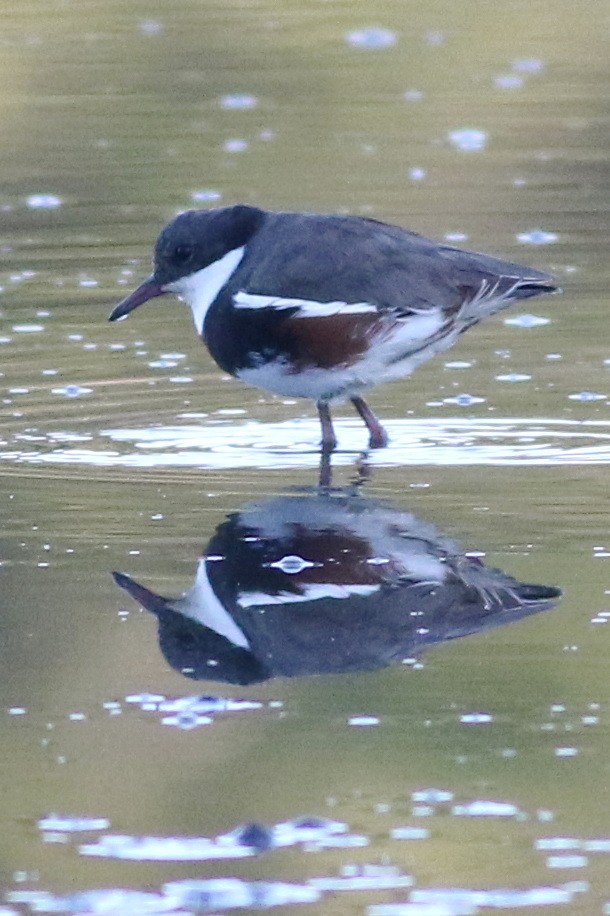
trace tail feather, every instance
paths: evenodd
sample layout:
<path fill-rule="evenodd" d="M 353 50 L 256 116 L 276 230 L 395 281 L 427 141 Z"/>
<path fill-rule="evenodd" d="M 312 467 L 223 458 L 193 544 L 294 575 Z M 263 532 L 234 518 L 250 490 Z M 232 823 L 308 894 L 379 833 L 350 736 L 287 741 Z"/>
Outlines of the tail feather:
<path fill-rule="evenodd" d="M 540 278 L 505 276 L 483 278 L 478 288 L 471 290 L 460 311 L 459 319 L 469 325 L 477 322 L 488 316 L 509 306 L 516 301 L 544 294 L 556 293 L 561 291 L 552 278 L 543 274 Z"/>

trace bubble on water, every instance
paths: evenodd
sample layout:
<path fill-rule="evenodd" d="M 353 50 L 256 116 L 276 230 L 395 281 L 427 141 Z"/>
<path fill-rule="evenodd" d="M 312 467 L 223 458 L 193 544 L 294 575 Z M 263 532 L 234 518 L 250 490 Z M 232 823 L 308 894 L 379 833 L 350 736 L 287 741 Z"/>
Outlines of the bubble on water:
<path fill-rule="evenodd" d="M 390 836 L 392 839 L 403 840 L 419 840 L 428 839 L 430 835 L 429 829 L 421 827 L 405 826 L 393 828 L 390 832 Z"/>
<path fill-rule="evenodd" d="M 544 63 L 540 59 L 534 58 L 522 58 L 512 60 L 512 67 L 513 71 L 525 73 L 537 73 L 542 71 L 544 67 Z"/>
<path fill-rule="evenodd" d="M 445 36 L 443 32 L 437 31 L 431 31 L 426 34 L 425 39 L 426 43 L 433 46 L 439 46 L 445 43 Z"/>
<path fill-rule="evenodd" d="M 85 288 L 93 288 L 99 286 L 99 281 L 94 279 L 88 278 L 84 278 L 79 281 L 79 286 Z"/>
<path fill-rule="evenodd" d="M 452 232 L 445 234 L 445 240 L 452 242 L 463 242 L 468 240 L 468 234 L 461 232 Z"/>
<path fill-rule="evenodd" d="M 543 837 L 535 841 L 534 848 L 543 851 L 569 850 L 580 849 L 582 844 L 581 840 L 571 837 Z"/>
<path fill-rule="evenodd" d="M 450 361 L 445 363 L 445 368 L 452 369 L 464 369 L 472 367 L 475 363 L 468 361 L 454 360 L 456 361 Z"/>
<path fill-rule="evenodd" d="M 233 138 L 225 141 L 223 145 L 225 152 L 234 153 L 245 152 L 249 147 L 249 143 L 247 140 L 239 138 Z"/>
<path fill-rule="evenodd" d="M 368 727 L 380 725 L 380 721 L 379 717 L 367 715 L 358 715 L 348 718 L 348 724 L 352 726 L 363 727 Z"/>
<path fill-rule="evenodd" d="M 474 712 L 472 713 L 465 713 L 460 716 L 460 722 L 464 724 L 476 725 L 483 724 L 488 724 L 493 722 L 493 717 L 490 713 Z"/>
<path fill-rule="evenodd" d="M 169 378 L 169 381 L 174 384 L 188 384 L 193 382 L 193 378 L 186 376 L 175 376 Z"/>
<path fill-rule="evenodd" d="M 397 34 L 388 29 L 379 27 L 366 27 L 349 32 L 345 37 L 346 42 L 352 46 L 369 50 L 381 49 L 393 46 L 397 40 Z"/>
<path fill-rule="evenodd" d="M 209 725 L 213 723 L 213 719 L 208 716 L 199 715 L 194 713 L 186 711 L 174 716 L 168 716 L 161 719 L 161 723 L 164 725 L 178 728 L 182 730 L 191 730 L 205 725 Z"/>
<path fill-rule="evenodd" d="M 106 818 L 50 814 L 38 820 L 37 825 L 40 830 L 45 831 L 80 832 L 105 830 L 110 827 L 110 821 Z"/>
<path fill-rule="evenodd" d="M 547 857 L 546 862 L 546 866 L 551 869 L 576 868 L 586 867 L 589 861 L 588 857 L 575 855 L 557 855 Z"/>
<path fill-rule="evenodd" d="M 64 387 L 51 389 L 51 393 L 55 395 L 60 395 L 71 398 L 75 398 L 87 395 L 93 392 L 93 389 L 75 384 L 70 384 Z"/>
<path fill-rule="evenodd" d="M 555 747 L 555 756 L 565 758 L 574 757 L 578 755 L 578 748 L 568 746 L 562 747 Z"/>
<path fill-rule="evenodd" d="M 569 399 L 572 400 L 588 402 L 594 401 L 605 400 L 607 396 L 603 394 L 589 391 L 583 391 L 569 395 Z"/>
<path fill-rule="evenodd" d="M 211 189 L 202 189 L 191 192 L 191 199 L 195 202 L 212 202 L 219 201 L 222 197 L 221 192 Z"/>
<path fill-rule="evenodd" d="M 26 200 L 27 207 L 31 209 L 54 209 L 60 207 L 63 202 L 61 198 L 53 194 L 47 193 L 36 193 L 28 196 Z"/>
<path fill-rule="evenodd" d="M 412 801 L 433 804 L 447 803 L 453 799 L 454 795 L 453 791 L 434 788 L 424 788 L 426 789 L 416 790 L 411 793 L 411 797 Z"/>
<path fill-rule="evenodd" d="M 456 148 L 463 151 L 479 151 L 485 148 L 488 141 L 488 135 L 485 131 L 474 128 L 462 128 L 449 132 L 448 137 L 449 143 Z"/>
<path fill-rule="evenodd" d="M 158 20 L 148 19 L 146 20 L 141 20 L 138 24 L 138 29 L 143 35 L 150 36 L 154 36 L 160 34 L 163 30 L 163 24 Z"/>
<path fill-rule="evenodd" d="M 414 805 L 411 810 L 412 816 L 417 817 L 427 817 L 432 816 L 435 812 L 434 806 L 421 804 L 419 805 Z"/>
<path fill-rule="evenodd" d="M 511 74 L 503 74 L 494 78 L 494 85 L 498 88 L 506 90 L 514 90 L 522 87 L 524 83 L 523 77 L 515 73 Z"/>
<path fill-rule="evenodd" d="M 497 381 L 516 383 L 514 382 L 519 382 L 531 380 L 532 376 L 531 375 L 518 373 L 513 372 L 513 373 L 502 374 L 495 377 Z"/>
<path fill-rule="evenodd" d="M 515 909 L 567 904 L 571 902 L 575 893 L 585 888 L 566 886 L 560 887 L 540 887 L 512 889 L 506 888 L 475 889 L 446 887 L 438 888 L 415 888 L 410 895 L 410 903 L 432 907 L 430 914 L 451 914 L 451 916 L 459 916 L 478 912 L 480 908 L 489 909 Z"/>
<path fill-rule="evenodd" d="M 500 802 L 488 800 L 477 800 L 469 803 L 454 805 L 451 812 L 456 816 L 477 817 L 514 817 L 519 814 L 519 810 L 514 804 L 505 802 Z"/>
<path fill-rule="evenodd" d="M 127 695 L 125 698 L 125 702 L 139 705 L 152 703 L 157 704 L 163 702 L 166 698 L 164 695 L 148 693 Z"/>
<path fill-rule="evenodd" d="M 557 233 L 543 230 L 541 229 L 534 229 L 527 232 L 517 234 L 516 238 L 520 243 L 538 246 L 552 244 L 558 241 L 559 237 Z"/>
<path fill-rule="evenodd" d="M 411 180 L 416 181 L 420 181 L 424 180 L 427 176 L 427 170 L 421 167 L 413 167 L 409 169 L 408 175 Z"/>
<path fill-rule="evenodd" d="M 12 330 L 16 333 L 38 333 L 44 331 L 45 329 L 44 325 L 36 324 L 20 324 L 12 326 Z"/>
<path fill-rule="evenodd" d="M 461 394 L 443 399 L 443 404 L 453 404 L 464 407 L 470 406 L 476 404 L 485 403 L 486 399 L 468 394 L 469 393 L 461 393 Z"/>
<path fill-rule="evenodd" d="M 403 98 L 407 101 L 420 101 L 424 99 L 425 93 L 421 90 L 413 88 L 413 89 L 406 90 L 403 94 Z"/>
<path fill-rule="evenodd" d="M 504 319 L 504 323 L 507 325 L 524 328 L 531 328 L 545 325 L 550 323 L 550 319 L 535 315 L 527 313 Z"/>
<path fill-rule="evenodd" d="M 168 359 L 159 359 L 148 362 L 149 368 L 169 368 L 174 367 L 178 365 L 177 361 Z"/>
<path fill-rule="evenodd" d="M 219 101 L 220 107 L 227 109 L 235 110 L 254 109 L 258 104 L 258 100 L 256 96 L 245 93 L 238 93 L 234 94 L 227 94 L 222 96 Z"/>

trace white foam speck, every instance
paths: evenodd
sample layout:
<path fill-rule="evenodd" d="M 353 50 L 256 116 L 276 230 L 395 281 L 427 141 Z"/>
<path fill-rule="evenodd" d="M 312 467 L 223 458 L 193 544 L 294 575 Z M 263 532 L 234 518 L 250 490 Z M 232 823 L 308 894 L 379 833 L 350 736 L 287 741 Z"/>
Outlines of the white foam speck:
<path fill-rule="evenodd" d="M 534 229 L 526 232 L 517 234 L 516 238 L 520 243 L 538 246 L 552 244 L 558 241 L 559 237 L 558 233 L 543 230 L 541 229 Z"/>
<path fill-rule="evenodd" d="M 249 147 L 249 143 L 247 140 L 239 138 L 233 138 L 225 141 L 223 145 L 225 152 L 234 153 L 245 152 Z"/>
<path fill-rule="evenodd" d="M 571 855 L 557 855 L 547 857 L 546 862 L 546 867 L 553 869 L 578 868 L 587 867 L 589 859 L 585 856 Z"/>
<path fill-rule="evenodd" d="M 61 198 L 53 194 L 47 193 L 40 193 L 36 194 L 33 194 L 27 197 L 26 202 L 29 209 L 54 209 L 60 207 L 63 202 Z"/>
<path fill-rule="evenodd" d="M 221 108 L 235 110 L 254 109 L 258 103 L 258 99 L 253 95 L 245 93 L 239 94 L 229 94 L 221 96 L 219 104 Z"/>
<path fill-rule="evenodd" d="M 490 713 L 473 712 L 460 715 L 460 721 L 464 724 L 488 724 L 493 722 L 493 717 Z"/>
<path fill-rule="evenodd" d="M 80 832 L 107 830 L 110 826 L 110 821 L 105 818 L 51 814 L 37 821 L 38 828 L 43 831 Z"/>
<path fill-rule="evenodd" d="M 512 61 L 512 67 L 513 71 L 525 73 L 537 73 L 542 71 L 544 67 L 544 63 L 540 59 L 534 58 L 524 58 L 520 59 L 516 59 Z"/>
<path fill-rule="evenodd" d="M 521 88 L 524 83 L 523 77 L 515 73 L 510 74 L 502 74 L 494 79 L 494 83 L 497 88 L 505 90 L 513 90 Z"/>
<path fill-rule="evenodd" d="M 459 150 L 468 152 L 483 150 L 487 144 L 488 140 L 488 134 L 483 130 L 472 128 L 462 128 L 451 131 L 448 135 L 448 140 L 451 145 Z"/>
<path fill-rule="evenodd" d="M 479 817 L 514 817 L 519 813 L 519 809 L 514 805 L 510 803 L 487 800 L 477 800 L 469 803 L 454 805 L 451 812 L 456 816 Z"/>
<path fill-rule="evenodd" d="M 542 326 L 550 323 L 550 319 L 530 314 L 526 313 L 508 318 L 503 320 L 506 325 L 527 328 Z"/>
<path fill-rule="evenodd" d="M 425 97 L 425 93 L 421 90 L 417 89 L 408 89 L 403 94 L 403 98 L 407 101 L 421 101 Z"/>
<path fill-rule="evenodd" d="M 192 191 L 191 198 L 194 202 L 212 202 L 220 200 L 222 198 L 222 194 L 218 191 L 210 189 Z"/>
<path fill-rule="evenodd" d="M 569 395 L 569 399 L 572 400 L 588 402 L 594 401 L 605 400 L 607 396 L 604 394 L 588 391 L 583 391 Z"/>
<path fill-rule="evenodd" d="M 138 24 L 139 31 L 144 35 L 150 37 L 160 34 L 163 30 L 163 24 L 158 20 L 146 19 L 148 20 L 141 20 Z"/>
<path fill-rule="evenodd" d="M 474 396 L 467 393 L 463 393 L 456 396 L 450 397 L 443 399 L 442 403 L 447 404 L 453 404 L 464 407 L 470 406 L 476 404 L 485 403 L 485 398 Z"/>
<path fill-rule="evenodd" d="M 423 802 L 429 804 L 435 804 L 446 803 L 454 799 L 454 793 L 448 790 L 444 790 L 433 788 L 427 788 L 412 792 L 411 797 L 412 801 L 417 802 Z"/>
<path fill-rule="evenodd" d="M 408 176 L 411 180 L 416 181 L 423 181 L 427 176 L 427 172 L 425 168 L 419 167 L 413 167 L 409 169 Z"/>
<path fill-rule="evenodd" d="M 93 389 L 73 384 L 64 387 L 51 389 L 51 393 L 55 395 L 60 395 L 71 398 L 75 398 L 87 395 L 93 392 Z"/>
<path fill-rule="evenodd" d="M 379 27 L 368 27 L 352 31 L 346 34 L 345 39 L 348 44 L 354 47 L 369 50 L 377 50 L 387 48 L 392 46 L 397 42 L 397 37 L 396 33 L 388 29 Z"/>

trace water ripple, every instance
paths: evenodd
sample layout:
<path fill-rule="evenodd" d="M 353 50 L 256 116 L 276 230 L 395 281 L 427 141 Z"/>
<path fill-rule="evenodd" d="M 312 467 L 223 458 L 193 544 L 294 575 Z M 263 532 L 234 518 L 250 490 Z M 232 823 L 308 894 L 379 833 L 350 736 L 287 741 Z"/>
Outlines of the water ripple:
<path fill-rule="evenodd" d="M 232 468 L 251 467 L 280 469 L 316 466 L 319 460 L 317 420 L 308 419 L 269 423 L 231 418 L 211 418 L 201 425 L 192 425 L 105 429 L 85 436 L 66 430 L 33 437 L 16 435 L 0 454 L 0 460 L 18 464 L 72 464 L 102 467 L 137 467 L 144 468 L 177 467 Z M 396 420 L 386 423 L 391 441 L 389 447 L 372 453 L 371 460 L 376 465 L 390 467 L 407 465 L 438 466 L 493 465 L 508 466 L 610 464 L 610 421 L 497 418 L 456 418 L 452 419 Z M 361 427 L 356 420 L 344 419 L 337 422 L 340 446 L 332 461 L 337 464 L 350 464 L 354 455 L 362 452 L 365 444 Z"/>

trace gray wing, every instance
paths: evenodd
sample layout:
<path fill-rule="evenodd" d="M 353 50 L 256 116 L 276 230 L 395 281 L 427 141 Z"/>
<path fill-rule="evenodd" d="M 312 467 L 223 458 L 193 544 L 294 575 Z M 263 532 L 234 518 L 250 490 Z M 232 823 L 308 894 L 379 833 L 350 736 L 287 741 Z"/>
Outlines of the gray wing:
<path fill-rule="evenodd" d="M 465 302 L 477 299 L 482 304 L 481 313 L 490 311 L 482 306 L 491 291 L 496 299 L 510 293 L 510 300 L 556 290 L 555 282 L 548 274 L 485 255 L 444 246 L 401 228 L 362 218 L 279 213 L 271 215 L 250 245 L 240 271 L 240 290 L 258 295 L 326 302 L 339 301 L 348 303 L 367 302 L 382 311 L 388 310 L 404 315 L 440 308 L 449 314 L 458 312 Z"/>

